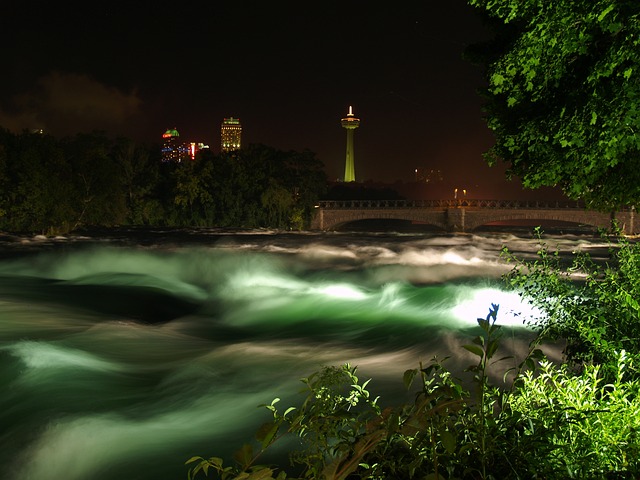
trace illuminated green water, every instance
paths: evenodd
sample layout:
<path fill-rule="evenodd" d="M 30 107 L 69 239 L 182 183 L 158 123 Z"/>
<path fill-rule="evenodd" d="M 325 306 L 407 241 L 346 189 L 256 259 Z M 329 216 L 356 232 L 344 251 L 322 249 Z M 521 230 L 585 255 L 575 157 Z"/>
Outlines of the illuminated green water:
<path fill-rule="evenodd" d="M 508 269 L 498 258 L 499 247 L 507 241 L 526 252 L 536 251 L 532 241 L 511 237 L 331 236 L 262 234 L 217 236 L 195 242 L 144 242 L 144 246 L 108 240 L 77 245 L 64 238 L 53 244 L 4 245 L 6 254 L 0 264 L 0 452 L 1 478 L 46 480 L 186 478 L 185 460 L 193 455 L 227 455 L 247 440 L 268 414 L 257 406 L 282 397 L 282 405 L 296 403 L 301 379 L 324 365 L 357 364 L 362 377 L 373 377 L 370 387 L 387 404 L 404 401 L 401 373 L 436 355 L 453 355 L 449 365 L 460 370 L 472 361 L 458 345 L 472 334 L 477 316 L 485 316 L 491 303 L 500 303 L 501 323 L 511 325 L 504 347 L 519 351 L 530 335 L 511 311 L 525 311 L 517 296 L 502 291 L 499 276 Z"/>

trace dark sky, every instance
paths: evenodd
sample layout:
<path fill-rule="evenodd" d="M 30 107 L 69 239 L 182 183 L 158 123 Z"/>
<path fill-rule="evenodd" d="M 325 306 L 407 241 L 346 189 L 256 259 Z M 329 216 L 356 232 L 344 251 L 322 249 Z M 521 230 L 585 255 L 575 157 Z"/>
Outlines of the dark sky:
<path fill-rule="evenodd" d="M 355 133 L 355 179 L 388 182 L 413 180 L 416 167 L 441 170 L 446 179 L 472 191 L 504 182 L 503 167 L 488 168 L 481 155 L 492 145 L 492 137 L 484 122 L 477 90 L 482 84 L 481 70 L 461 58 L 464 47 L 488 36 L 466 0 L 373 2 L 364 0 L 307 2 L 301 1 L 157 1 L 61 2 L 7 2 L 0 17 L 3 73 L 0 77 L 0 126 L 18 132 L 25 128 L 41 128 L 56 136 L 97 129 L 151 143 L 160 141 L 164 130 L 176 127 L 183 140 L 205 142 L 217 153 L 220 141 L 220 124 L 225 117 L 239 117 L 243 126 L 243 144 L 260 143 L 285 150 L 312 150 L 325 165 L 330 179 L 343 176 L 346 141 L 340 121 L 351 104 L 362 125 Z"/>

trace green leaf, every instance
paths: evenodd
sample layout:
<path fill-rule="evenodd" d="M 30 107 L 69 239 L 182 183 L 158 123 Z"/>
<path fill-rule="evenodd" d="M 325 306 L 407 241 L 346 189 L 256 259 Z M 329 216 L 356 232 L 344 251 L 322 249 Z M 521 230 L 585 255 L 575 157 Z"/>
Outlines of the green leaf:
<path fill-rule="evenodd" d="M 276 422 L 267 422 L 262 425 L 257 431 L 255 435 L 256 440 L 262 444 L 262 448 L 264 449 L 270 444 L 277 433 L 279 426 Z"/>
<path fill-rule="evenodd" d="M 612 4 L 603 11 L 600 14 L 597 18 L 598 22 L 602 22 L 607 15 L 612 11 L 615 5 L 613 4 Z"/>
<path fill-rule="evenodd" d="M 406 370 L 403 375 L 403 382 L 405 386 L 408 390 L 411 386 L 416 375 L 417 375 L 418 371 L 417 369 L 409 369 L 411 370 Z"/>
<path fill-rule="evenodd" d="M 482 348 L 476 345 L 473 345 L 469 344 L 467 345 L 463 345 L 463 349 L 464 348 L 470 352 L 480 357 L 484 357 L 484 352 Z"/>
<path fill-rule="evenodd" d="M 499 86 L 503 84 L 505 80 L 504 76 L 500 74 L 496 73 L 497 74 L 493 74 L 491 78 L 491 81 L 495 86 Z"/>
<path fill-rule="evenodd" d="M 266 467 L 260 467 L 254 471 L 248 476 L 247 475 L 246 480 L 262 480 L 273 479 L 272 475 L 273 471 L 272 469 L 265 466 Z"/>
<path fill-rule="evenodd" d="M 498 348 L 499 344 L 496 340 L 491 340 L 487 346 L 487 356 L 488 358 L 492 358 Z"/>
<path fill-rule="evenodd" d="M 446 450 L 449 454 L 453 454 L 455 452 L 456 442 L 455 436 L 448 430 L 445 430 L 441 432 L 440 436 L 442 443 Z"/>
<path fill-rule="evenodd" d="M 242 471 L 249 465 L 250 465 L 253 459 L 253 447 L 249 444 L 244 444 L 243 447 L 234 453 L 233 458 L 240 464 Z"/>

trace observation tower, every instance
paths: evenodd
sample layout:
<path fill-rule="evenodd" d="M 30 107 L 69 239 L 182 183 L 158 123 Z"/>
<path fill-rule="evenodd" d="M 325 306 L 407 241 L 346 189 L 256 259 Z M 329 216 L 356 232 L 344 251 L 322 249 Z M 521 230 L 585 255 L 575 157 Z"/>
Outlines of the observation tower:
<path fill-rule="evenodd" d="M 347 130 L 346 158 L 344 178 L 344 182 L 355 182 L 354 154 L 354 145 L 353 147 L 354 130 L 360 126 L 360 119 L 354 116 L 351 105 L 350 107 L 346 117 L 341 119 L 341 126 Z"/>

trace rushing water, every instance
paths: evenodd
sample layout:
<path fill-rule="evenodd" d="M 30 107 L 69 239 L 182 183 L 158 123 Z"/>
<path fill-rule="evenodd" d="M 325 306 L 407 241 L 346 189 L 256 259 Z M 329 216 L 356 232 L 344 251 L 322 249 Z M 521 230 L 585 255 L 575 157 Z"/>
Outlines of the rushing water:
<path fill-rule="evenodd" d="M 504 347 L 518 353 L 524 349 L 531 334 L 521 323 L 528 310 L 516 295 L 505 291 L 499 277 L 511 268 L 498 256 L 503 245 L 522 256 L 534 255 L 539 245 L 530 235 L 516 236 L 506 234 L 464 235 L 333 233 L 322 234 L 254 232 L 131 230 L 82 237 L 38 238 L 0 237 L 0 478 L 16 480 L 186 479 L 185 460 L 194 455 L 227 457 L 247 440 L 268 415 L 260 406 L 279 396 L 283 407 L 299 402 L 300 379 L 326 365 L 357 364 L 360 378 L 373 378 L 368 388 L 387 406 L 409 398 L 402 386 L 402 372 L 437 356 L 451 355 L 450 368 L 459 371 L 474 361 L 459 345 L 476 333 L 476 319 L 486 315 L 492 302 L 500 305 L 499 321 L 507 330 Z M 566 251 L 599 247 L 602 243 L 591 237 L 551 236 L 546 241 Z"/>

